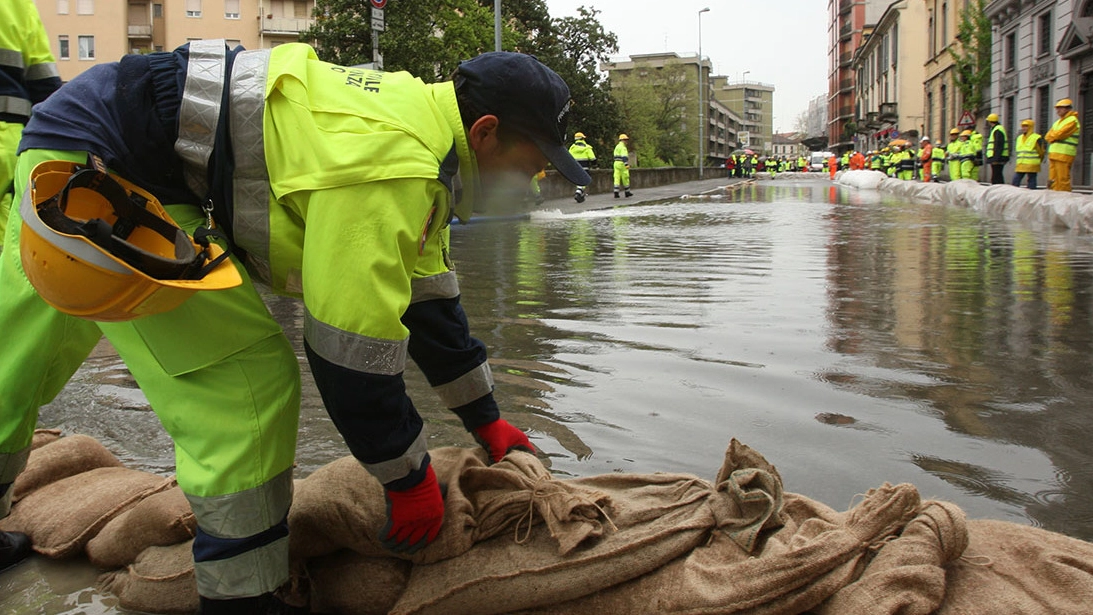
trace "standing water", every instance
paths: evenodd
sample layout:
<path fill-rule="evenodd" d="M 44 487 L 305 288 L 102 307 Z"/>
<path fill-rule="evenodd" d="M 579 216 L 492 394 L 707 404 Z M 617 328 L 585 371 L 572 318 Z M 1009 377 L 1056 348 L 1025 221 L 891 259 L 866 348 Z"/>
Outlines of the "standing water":
<path fill-rule="evenodd" d="M 746 185 L 717 196 L 570 214 L 537 212 L 530 218 L 453 227 L 453 250 L 471 330 L 489 347 L 499 402 L 507 420 L 526 430 L 557 477 L 610 473 L 685 472 L 712 480 L 733 437 L 757 450 L 778 468 L 787 489 L 845 511 L 859 495 L 886 482 L 911 482 L 926 497 L 956 502 L 972 518 L 1006 519 L 1093 541 L 1093 449 L 1086 444 L 1093 429 L 1093 237 L 992 219 L 953 207 L 900 202 L 875 192 L 835 187 L 824 181 L 780 181 Z M 130 466 L 166 474 L 172 471 L 171 444 L 117 357 L 106 349 L 89 360 L 58 399 L 42 410 L 40 425 L 98 437 Z M 111 612 L 113 599 L 88 589 L 88 566 L 36 560 L 0 578 L 0 610 L 26 613 Z M 297 457 L 300 477 L 347 453 L 307 374 Z M 409 392 L 425 417 L 431 446 L 474 445 L 454 416 L 441 408 L 421 375 L 412 367 L 407 374 Z M 304 371 L 299 302 L 271 296 L 269 306 L 297 347 Z"/>

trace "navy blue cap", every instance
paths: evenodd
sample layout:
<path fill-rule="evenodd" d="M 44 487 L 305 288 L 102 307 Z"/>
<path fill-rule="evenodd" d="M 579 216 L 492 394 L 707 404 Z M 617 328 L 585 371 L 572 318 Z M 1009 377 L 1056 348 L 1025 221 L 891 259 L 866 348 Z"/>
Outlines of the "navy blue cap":
<path fill-rule="evenodd" d="M 485 53 L 459 64 L 456 73 L 467 81 L 463 93 L 478 110 L 486 114 L 497 116 L 502 124 L 529 138 L 561 174 L 572 183 L 583 186 L 591 183 L 590 176 L 569 153 L 564 144 L 569 113 L 572 103 L 568 86 L 560 76 L 531 55 L 504 51 Z"/>

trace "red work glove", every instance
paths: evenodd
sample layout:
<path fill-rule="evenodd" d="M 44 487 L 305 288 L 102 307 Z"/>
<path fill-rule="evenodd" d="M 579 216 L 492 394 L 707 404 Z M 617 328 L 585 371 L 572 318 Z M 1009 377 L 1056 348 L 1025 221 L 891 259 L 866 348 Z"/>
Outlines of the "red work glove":
<path fill-rule="evenodd" d="M 495 421 L 474 429 L 473 434 L 476 441 L 487 451 L 492 463 L 499 462 L 510 450 L 517 449 L 534 454 L 536 450 L 523 432 L 502 419 Z"/>
<path fill-rule="evenodd" d="M 444 505 L 443 496 L 435 473 L 431 465 L 427 469 L 425 478 L 421 483 L 405 491 L 397 491 L 385 490 L 387 510 L 387 522 L 381 530 L 379 538 L 382 545 L 393 552 L 411 554 L 415 553 L 436 539 L 442 525 L 444 513 Z"/>

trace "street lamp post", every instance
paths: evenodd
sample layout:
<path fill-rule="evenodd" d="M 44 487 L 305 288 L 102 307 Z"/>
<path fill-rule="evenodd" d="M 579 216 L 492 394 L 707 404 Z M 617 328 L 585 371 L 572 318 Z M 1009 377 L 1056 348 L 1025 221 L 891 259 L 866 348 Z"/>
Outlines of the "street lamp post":
<path fill-rule="evenodd" d="M 698 163 L 699 179 L 703 179 L 704 163 L 704 117 L 705 113 L 704 104 L 703 73 L 702 46 L 701 40 L 702 36 L 701 18 L 703 13 L 711 11 L 708 6 L 698 11 L 698 85 L 699 89 L 698 130 L 699 139 L 698 148 Z"/>

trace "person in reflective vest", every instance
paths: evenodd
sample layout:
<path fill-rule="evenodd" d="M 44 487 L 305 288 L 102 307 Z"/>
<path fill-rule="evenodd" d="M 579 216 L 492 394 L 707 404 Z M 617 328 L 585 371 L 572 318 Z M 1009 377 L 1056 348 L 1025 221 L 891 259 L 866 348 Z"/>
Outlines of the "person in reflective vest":
<path fill-rule="evenodd" d="M 1080 135 L 1080 124 L 1071 99 L 1061 99 L 1056 103 L 1055 108 L 1058 118 L 1044 138 L 1048 143 L 1049 173 L 1048 190 L 1071 191 L 1071 166 L 1076 156 Z"/>
<path fill-rule="evenodd" d="M 1045 153 L 1045 144 L 1041 136 L 1035 132 L 1033 119 L 1026 119 L 1021 121 L 1021 132 L 1017 137 L 1015 147 L 1016 164 L 1014 177 L 1011 184 L 1019 187 L 1023 179 L 1027 176 L 1027 188 L 1032 189 L 1037 189 L 1037 175 L 1041 168 Z"/>
<path fill-rule="evenodd" d="M 828 160 L 829 176 L 831 180 L 835 179 L 839 164 L 839 160 L 836 156 L 832 155 Z"/>
<path fill-rule="evenodd" d="M 904 180 L 910 180 L 914 179 L 915 160 L 910 150 L 901 146 L 894 146 L 895 153 L 893 155 L 890 162 L 894 165 L 897 179 Z"/>
<path fill-rule="evenodd" d="M 569 148 L 569 153 L 586 171 L 590 169 L 594 163 L 596 158 L 592 147 L 587 143 L 586 138 L 583 132 L 576 132 L 574 135 L 574 142 Z M 586 186 L 577 186 L 574 194 L 574 198 L 577 203 L 581 203 L 585 200 L 586 194 Z"/>
<path fill-rule="evenodd" d="M 927 182 L 932 181 L 933 171 L 932 163 L 933 151 L 933 147 L 928 136 L 924 136 L 920 139 L 921 147 L 919 156 L 920 166 L 920 180 Z"/>
<path fill-rule="evenodd" d="M 873 170 L 883 172 L 884 170 L 884 159 L 882 153 L 879 151 L 871 151 L 870 154 L 870 169 Z"/>
<path fill-rule="evenodd" d="M 946 159 L 948 162 L 949 180 L 957 180 L 962 178 L 961 151 L 963 147 L 963 141 L 960 137 L 960 131 L 957 127 L 950 130 L 950 141 L 946 147 Z"/>
<path fill-rule="evenodd" d="M 992 113 L 986 117 L 987 125 L 990 129 L 986 145 L 986 160 L 991 168 L 991 184 L 1004 184 L 1003 166 L 1009 161 L 1010 154 L 1008 136 L 1005 130 L 999 123 L 999 115 Z"/>
<path fill-rule="evenodd" d="M 618 142 L 613 152 L 613 188 L 614 198 L 620 198 L 620 191 L 624 192 L 627 198 L 633 195 L 630 189 L 630 182 L 629 137 L 625 134 L 620 134 L 618 138 Z"/>
<path fill-rule="evenodd" d="M 931 173 L 931 181 L 939 183 L 942 170 L 947 154 L 946 150 L 942 146 L 938 145 L 937 147 L 931 147 L 931 159 L 930 163 Z"/>
<path fill-rule="evenodd" d="M 193 546 L 195 580 L 203 613 L 264 613 L 278 607 L 273 592 L 289 578 L 287 514 L 291 503 L 300 397 L 299 352 L 305 355 L 324 405 L 351 452 L 387 497 L 387 522 L 375 541 L 403 558 L 426 547 L 439 535 L 446 505 L 431 461 L 423 421 L 406 391 L 403 375 L 410 358 L 494 463 L 514 447 L 534 451 L 528 436 L 500 416 L 484 344 L 471 336 L 450 257 L 450 222 L 523 193 L 530 177 L 550 163 L 572 184 L 587 185 L 591 180 L 563 144 L 572 97 L 563 79 L 531 55 L 492 51 L 460 63 L 448 81 L 428 85 L 405 72 L 388 73 L 321 62 L 310 46 L 296 42 L 259 50 L 228 49 L 223 40 L 197 40 L 170 52 L 124 55 L 120 61 L 93 66 L 38 105 L 23 134 L 14 183 L 24 203 L 12 209 L 7 239 L 16 246 L 34 209 L 27 178 L 43 161 L 87 161 L 89 149 L 119 176 L 155 196 L 185 232 L 214 223 L 247 258 L 247 269 L 233 257 L 243 284 L 227 290 L 197 292 L 176 309 L 119 322 L 88 321 L 46 305 L 36 290 L 51 285 L 49 277 L 32 284 L 21 271 L 20 249 L 0 253 L 0 365 L 20 367 L 0 371 L 0 484 L 9 485 L 26 463 L 39 407 L 53 399 L 105 333 L 135 378 L 175 443 L 177 479 L 198 521 Z M 302 298 L 303 349 L 297 352 L 265 306 L 248 272 L 277 293 Z M 96 289 L 69 288 L 69 293 L 86 294 Z"/>
<path fill-rule="evenodd" d="M 964 179 L 971 179 L 978 182 L 978 163 L 981 157 L 982 151 L 978 144 L 981 140 L 981 135 L 978 141 L 975 137 L 980 133 L 969 130 L 965 130 L 961 132 L 961 177 Z"/>
<path fill-rule="evenodd" d="M 839 169 L 844 170 L 849 169 L 850 154 L 850 150 L 845 151 L 840 158 L 839 165 Z"/>
<path fill-rule="evenodd" d="M 33 0 L 7 0 L 0 3 L 0 249 L 3 248 L 8 213 L 14 198 L 13 189 L 14 171 L 17 149 L 23 127 L 30 118 L 32 105 L 40 103 L 62 85 L 50 47 L 50 43 Z"/>

